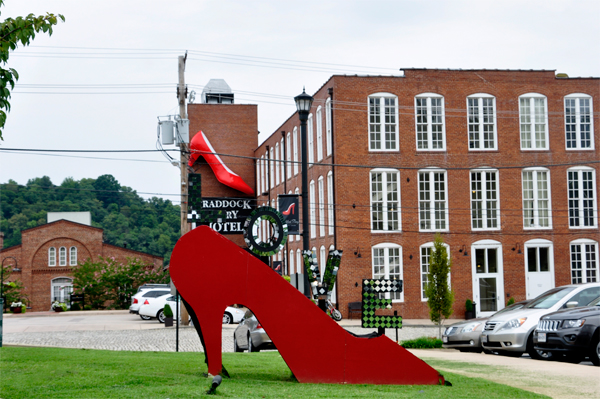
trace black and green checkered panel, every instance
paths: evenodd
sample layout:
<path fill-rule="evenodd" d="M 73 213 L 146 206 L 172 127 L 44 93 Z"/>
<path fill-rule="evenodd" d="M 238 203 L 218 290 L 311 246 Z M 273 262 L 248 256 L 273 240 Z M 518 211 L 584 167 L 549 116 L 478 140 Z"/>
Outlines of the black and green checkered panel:
<path fill-rule="evenodd" d="M 224 210 L 211 210 L 203 211 L 202 208 L 201 181 L 201 174 L 195 173 L 190 173 L 188 176 L 188 193 L 187 216 L 187 221 L 191 223 L 197 223 L 198 225 L 202 225 L 217 222 L 221 222 L 225 220 L 226 214 Z"/>
<path fill-rule="evenodd" d="M 329 300 L 334 287 L 336 282 L 337 274 L 340 266 L 343 250 L 330 250 L 329 253 L 324 273 L 322 284 L 319 294 L 323 295 L 327 294 Z"/>
<path fill-rule="evenodd" d="M 384 298 L 386 293 L 402 292 L 402 280 L 374 279 L 364 279 L 362 286 L 362 328 L 402 328 L 402 316 L 381 316 L 375 314 L 377 309 L 391 309 L 393 300 Z"/>

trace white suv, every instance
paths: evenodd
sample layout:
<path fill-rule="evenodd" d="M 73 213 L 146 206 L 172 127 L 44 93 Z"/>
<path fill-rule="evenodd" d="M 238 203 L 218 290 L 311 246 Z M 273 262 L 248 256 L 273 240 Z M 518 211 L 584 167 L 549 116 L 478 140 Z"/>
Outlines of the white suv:
<path fill-rule="evenodd" d="M 586 283 L 588 284 L 568 285 L 551 289 L 534 299 L 522 308 L 493 316 L 486 322 L 481 337 L 481 343 L 485 349 L 505 355 L 518 357 L 527 352 L 533 359 L 553 359 L 552 353 L 534 349 L 533 333 L 541 317 L 561 309 L 587 305 L 596 298 L 600 297 L 600 283 Z"/>
<path fill-rule="evenodd" d="M 137 292 L 132 298 L 132 303 L 129 309 L 129 313 L 139 314 L 139 309 L 144 300 L 148 298 L 156 298 L 160 296 L 165 295 L 170 293 L 170 286 L 167 284 L 146 284 L 139 287 Z M 152 318 L 144 315 L 139 315 L 144 320 L 148 320 Z"/>

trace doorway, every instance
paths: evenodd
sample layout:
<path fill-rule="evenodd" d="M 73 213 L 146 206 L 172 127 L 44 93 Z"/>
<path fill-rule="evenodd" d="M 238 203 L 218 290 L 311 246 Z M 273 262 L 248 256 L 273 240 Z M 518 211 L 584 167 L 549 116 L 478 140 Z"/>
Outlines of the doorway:
<path fill-rule="evenodd" d="M 502 247 L 500 243 L 492 240 L 487 240 L 474 243 L 472 247 L 473 291 L 474 301 L 477 305 L 477 317 L 486 317 L 491 315 L 504 307 L 502 300 L 504 295 L 502 255 Z"/>
<path fill-rule="evenodd" d="M 546 291 L 554 287 L 554 278 L 553 251 L 552 242 L 544 239 L 536 239 L 525 242 L 525 264 L 526 286 L 526 295 L 527 299 L 533 299 Z"/>

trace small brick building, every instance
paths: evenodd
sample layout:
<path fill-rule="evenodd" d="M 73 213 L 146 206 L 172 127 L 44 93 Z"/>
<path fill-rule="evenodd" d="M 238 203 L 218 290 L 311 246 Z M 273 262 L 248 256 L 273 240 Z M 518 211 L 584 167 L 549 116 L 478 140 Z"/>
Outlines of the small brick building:
<path fill-rule="evenodd" d="M 436 231 L 442 235 L 453 263 L 450 281 L 456 296 L 454 308 L 456 318 L 464 315 L 466 298 L 476 302 L 478 316 L 486 316 L 504 307 L 509 296 L 519 300 L 534 297 L 553 286 L 599 281 L 598 171 L 600 156 L 600 78 L 573 78 L 547 70 L 467 70 L 405 69 L 403 76 L 360 76 L 334 75 L 317 90 L 308 123 L 308 160 L 310 245 L 323 268 L 329 248 L 343 249 L 344 253 L 337 281 L 336 302 L 346 318 L 349 302 L 361 301 L 361 280 L 367 278 L 395 278 L 404 280 L 404 292 L 393 297 L 393 309 L 406 318 L 428 318 L 425 290 L 431 249 Z M 257 204 L 276 206 L 278 194 L 301 193 L 301 151 L 299 118 L 295 112 L 253 152 L 254 162 L 247 158 L 222 157 L 249 185 L 254 175 Z M 254 110 L 243 116 L 233 104 L 189 105 L 190 132 L 203 129 L 218 153 L 248 156 L 247 150 L 256 145 Z M 302 237 L 291 236 L 285 249 L 273 258 L 284 262 L 284 274 L 302 273 L 301 260 Z M 203 195 L 223 188 L 203 165 Z M 248 132 L 242 135 L 224 135 L 220 132 L 234 132 L 242 123 Z M 208 128 L 207 116 L 213 118 L 214 127 Z M 242 245 L 240 237 L 230 237 Z"/>
<path fill-rule="evenodd" d="M 103 229 L 62 219 L 22 231 L 22 243 L 16 246 L 5 248 L 0 251 L 0 259 L 7 266 L 14 267 L 16 258 L 16 266 L 19 271 L 13 271 L 9 280 L 20 280 L 24 286 L 24 292 L 28 297 L 30 305 L 33 311 L 42 311 L 49 310 L 54 300 L 62 301 L 67 299 L 72 289 L 72 270 L 79 263 L 91 258 L 95 262 L 101 257 L 113 257 L 119 261 L 126 262 L 127 258 L 138 258 L 156 268 L 162 267 L 164 258 L 103 243 Z M 2 244 L 0 237 L 0 249 Z M 15 259 L 6 259 L 10 257 Z"/>

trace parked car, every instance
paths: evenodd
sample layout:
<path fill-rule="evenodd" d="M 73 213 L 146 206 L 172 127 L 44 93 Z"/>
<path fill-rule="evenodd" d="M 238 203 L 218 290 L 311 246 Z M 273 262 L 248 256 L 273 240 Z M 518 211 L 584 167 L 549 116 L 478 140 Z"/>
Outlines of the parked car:
<path fill-rule="evenodd" d="M 533 359 L 545 359 L 549 360 L 553 358 L 553 353 L 548 351 L 536 350 L 533 341 L 533 333 L 541 317 L 569 306 L 585 306 L 600 295 L 600 283 L 589 283 L 577 285 L 568 285 L 551 289 L 540 295 L 522 308 L 491 317 L 485 324 L 481 337 L 482 345 L 484 349 L 497 352 L 504 355 L 518 357 L 527 352 Z"/>
<path fill-rule="evenodd" d="M 248 352 L 259 352 L 264 349 L 277 349 L 258 320 L 249 309 L 245 314 L 243 319 L 235 330 L 233 336 L 234 348 L 234 352 L 243 352 L 244 350 L 248 350 Z"/>
<path fill-rule="evenodd" d="M 578 307 L 565 309 L 542 317 L 534 333 L 533 340 L 535 349 L 550 352 L 557 356 L 564 355 L 568 361 L 578 363 L 587 357 L 596 366 L 600 366 L 600 296 L 586 307 Z"/>
<path fill-rule="evenodd" d="M 137 292 L 132 298 L 132 303 L 129 309 L 129 313 L 139 314 L 139 308 L 146 298 L 154 298 L 165 295 L 170 293 L 170 286 L 167 284 L 146 284 L 139 287 Z M 147 320 L 151 319 L 151 316 L 141 315 L 140 316 L 143 320 Z"/>
<path fill-rule="evenodd" d="M 521 308 L 530 301 L 521 301 L 506 307 L 487 318 L 479 318 L 467 320 L 455 323 L 445 329 L 442 338 L 444 348 L 457 349 L 462 352 L 474 352 L 481 353 L 483 349 L 480 338 L 486 321 L 490 318 L 503 313 Z"/>
<path fill-rule="evenodd" d="M 150 297 L 144 299 L 139 309 L 139 314 L 153 318 L 157 318 L 160 323 L 164 323 L 165 319 L 163 311 L 165 305 L 168 301 L 174 314 L 176 315 L 175 296 L 169 294 L 171 293 L 154 298 Z M 244 310 L 232 307 L 227 307 L 224 314 L 223 319 L 223 324 L 239 323 L 242 319 L 245 313 Z"/>

